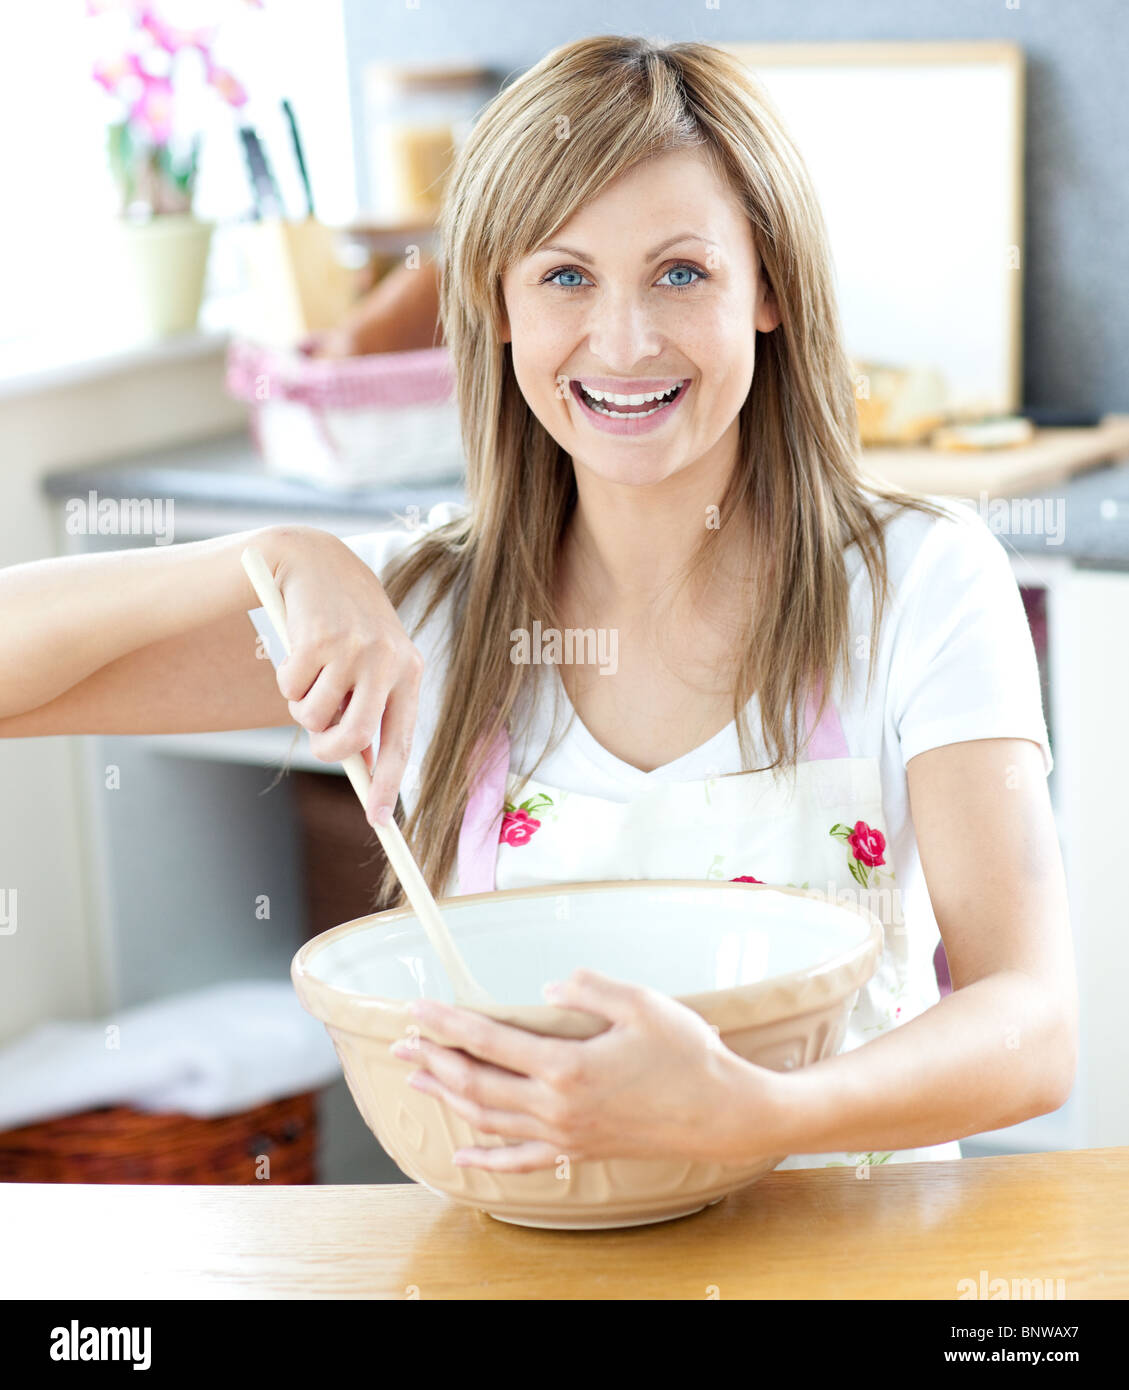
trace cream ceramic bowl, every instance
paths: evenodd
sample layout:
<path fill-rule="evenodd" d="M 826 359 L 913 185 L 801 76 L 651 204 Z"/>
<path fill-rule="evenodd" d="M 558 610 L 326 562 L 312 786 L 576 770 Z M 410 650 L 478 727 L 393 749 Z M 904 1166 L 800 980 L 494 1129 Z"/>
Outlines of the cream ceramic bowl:
<path fill-rule="evenodd" d="M 593 1036 L 608 1025 L 593 1016 L 540 1003 L 542 985 L 582 966 L 674 996 L 716 1026 L 729 1049 L 753 1062 L 779 1071 L 805 1065 L 837 1052 L 859 989 L 875 970 L 882 947 L 882 925 L 861 906 L 833 902 L 821 893 L 719 881 L 637 880 L 562 884 L 441 899 L 442 913 L 474 976 L 500 1004 L 482 1012 L 535 1033 L 574 1038 Z M 291 975 L 302 1006 L 326 1024 L 360 1114 L 403 1172 L 431 1190 L 508 1222 L 536 1227 L 589 1229 L 646 1224 L 689 1214 L 760 1178 L 787 1155 L 755 1156 L 737 1166 L 668 1156 L 573 1162 L 567 1179 L 551 1169 L 509 1175 L 452 1164 L 456 1148 L 505 1143 L 501 1136 L 480 1133 L 442 1101 L 405 1085 L 413 1064 L 392 1057 L 389 1044 L 418 1028 L 422 1037 L 437 1037 L 407 1012 L 407 1002 L 420 997 L 454 1000 L 447 980 L 411 909 L 397 909 L 348 922 L 311 939 L 294 956 Z"/>

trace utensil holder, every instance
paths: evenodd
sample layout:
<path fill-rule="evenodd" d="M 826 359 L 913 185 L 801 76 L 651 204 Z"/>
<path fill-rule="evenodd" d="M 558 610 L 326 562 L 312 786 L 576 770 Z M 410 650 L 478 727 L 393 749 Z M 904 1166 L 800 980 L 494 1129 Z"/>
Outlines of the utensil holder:
<path fill-rule="evenodd" d="M 341 262 L 336 252 L 336 230 L 311 217 L 301 220 L 268 219 L 240 225 L 237 236 L 251 293 L 251 305 L 244 330 L 261 342 L 277 346 L 293 346 L 312 333 L 332 328 L 346 315 L 357 297 L 357 274 Z"/>

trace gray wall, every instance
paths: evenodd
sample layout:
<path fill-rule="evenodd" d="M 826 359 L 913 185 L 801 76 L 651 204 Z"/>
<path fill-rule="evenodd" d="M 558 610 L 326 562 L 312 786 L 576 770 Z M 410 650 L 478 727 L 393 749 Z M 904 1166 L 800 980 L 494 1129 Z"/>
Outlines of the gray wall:
<path fill-rule="evenodd" d="M 672 40 L 789 41 L 1007 39 L 1020 45 L 1027 56 L 1026 192 L 1023 404 L 1103 412 L 1129 409 L 1129 123 L 1124 106 L 1129 77 L 1129 4 L 1120 0 L 1011 0 L 919 0 L 719 0 L 717 9 L 700 0 L 569 0 L 422 0 L 412 9 L 402 0 L 343 0 L 354 113 L 362 112 L 360 73 L 365 62 L 473 61 L 515 75 L 557 45 L 597 32 L 636 34 Z M 367 197 L 367 161 L 362 130 L 355 131 L 360 197 Z"/>

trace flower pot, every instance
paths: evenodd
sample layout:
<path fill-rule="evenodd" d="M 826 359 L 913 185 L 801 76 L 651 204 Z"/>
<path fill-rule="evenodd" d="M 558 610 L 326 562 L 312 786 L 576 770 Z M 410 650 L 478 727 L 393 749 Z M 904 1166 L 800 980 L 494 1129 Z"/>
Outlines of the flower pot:
<path fill-rule="evenodd" d="M 114 334 L 142 342 L 191 331 L 195 327 L 202 300 L 213 224 L 195 219 L 191 214 L 157 216 L 144 223 L 116 222 L 109 237 L 112 294 L 111 311 Z"/>

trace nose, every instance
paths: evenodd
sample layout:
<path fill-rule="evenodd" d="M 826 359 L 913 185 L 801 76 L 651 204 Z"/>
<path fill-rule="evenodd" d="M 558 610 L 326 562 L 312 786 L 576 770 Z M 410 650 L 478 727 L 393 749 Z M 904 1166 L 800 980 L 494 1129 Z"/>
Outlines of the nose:
<path fill-rule="evenodd" d="M 645 298 L 631 292 L 617 292 L 613 290 L 594 296 L 587 323 L 588 346 L 595 357 L 606 364 L 612 374 L 629 375 L 638 363 L 662 355 L 663 337 L 656 320 L 652 305 Z"/>

